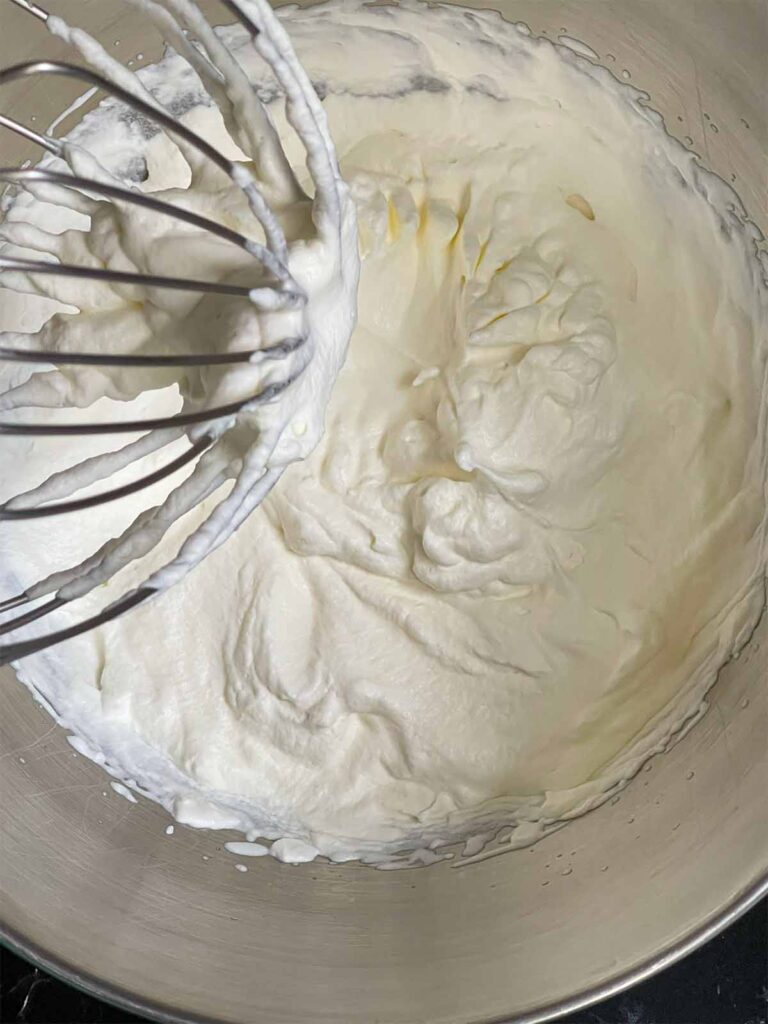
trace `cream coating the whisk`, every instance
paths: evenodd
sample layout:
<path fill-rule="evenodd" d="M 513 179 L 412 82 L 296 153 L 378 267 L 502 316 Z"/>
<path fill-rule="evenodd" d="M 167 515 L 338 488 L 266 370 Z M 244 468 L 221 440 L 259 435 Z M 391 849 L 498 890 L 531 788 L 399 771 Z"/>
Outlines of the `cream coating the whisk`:
<path fill-rule="evenodd" d="M 135 0 L 133 6 L 148 17 L 195 71 L 232 135 L 246 151 L 233 160 L 172 116 L 166 105 L 87 33 L 36 6 L 33 10 L 51 32 L 81 54 L 89 68 L 49 61 L 19 65 L 0 71 L 0 83 L 39 75 L 72 77 L 108 94 L 129 112 L 164 130 L 187 162 L 189 179 L 184 198 L 201 193 L 209 202 L 226 184 L 240 203 L 241 232 L 186 205 L 147 195 L 105 169 L 89 149 L 41 135 L 4 116 L 1 125 L 36 142 L 66 168 L 2 169 L 0 178 L 89 219 L 86 227 L 54 235 L 24 222 L 8 226 L 0 267 L 5 285 L 77 306 L 76 315 L 56 313 L 30 346 L 28 335 L 6 336 L 1 354 L 18 362 L 53 362 L 57 369 L 37 372 L 0 396 L 0 409 L 92 408 L 100 397 L 127 402 L 148 391 L 176 384 L 184 400 L 181 411 L 167 416 L 78 423 L 2 422 L 0 432 L 17 436 L 56 436 L 150 432 L 119 450 L 81 461 L 4 502 L 0 517 L 14 521 L 71 513 L 133 495 L 197 459 L 193 473 L 158 507 L 141 512 L 127 530 L 71 569 L 46 576 L 0 606 L 7 611 L 52 594 L 48 602 L 1 624 L 2 634 L 21 629 L 107 582 L 115 573 L 152 550 L 174 521 L 230 481 L 233 489 L 185 541 L 174 558 L 100 613 L 64 630 L 5 645 L 0 651 L 3 662 L 22 657 L 117 617 L 172 586 L 229 537 L 271 490 L 289 462 L 307 455 L 319 438 L 330 389 L 344 358 L 354 320 L 359 267 L 354 209 L 341 176 L 323 110 L 286 34 L 265 1 L 227 2 L 285 93 L 285 116 L 304 147 L 313 197 L 301 189 L 265 109 L 240 68 L 192 0 Z M 185 453 L 134 482 L 83 498 L 66 499 L 187 433 L 192 446 Z M 195 352 L 184 351 L 188 320 L 202 320 L 208 333 Z M 173 253 L 161 253 L 150 222 L 156 217 L 170 225 Z M 305 424 L 300 441 L 290 427 L 297 412 Z M 223 243 L 237 258 L 228 260 L 211 242 Z M 185 245 L 178 227 L 195 229 Z M 46 259 L 29 259 L 26 249 L 46 254 Z"/>

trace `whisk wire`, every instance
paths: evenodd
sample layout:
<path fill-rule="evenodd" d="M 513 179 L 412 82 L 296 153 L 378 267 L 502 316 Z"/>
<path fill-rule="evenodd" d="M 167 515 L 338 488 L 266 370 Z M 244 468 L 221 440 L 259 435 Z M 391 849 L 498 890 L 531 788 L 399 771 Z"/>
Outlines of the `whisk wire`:
<path fill-rule="evenodd" d="M 17 64 L 0 70 L 0 85 L 22 78 L 43 75 L 63 76 L 77 79 L 94 88 L 101 90 L 163 128 L 172 136 L 179 137 L 221 169 L 256 205 L 254 212 L 264 229 L 267 239 L 267 247 L 275 257 L 267 268 L 282 282 L 290 282 L 295 286 L 284 262 L 287 250 L 285 235 L 273 213 L 267 206 L 256 184 L 244 168 L 227 158 L 201 136 L 157 106 L 149 103 L 91 69 L 67 62 L 42 60 Z"/>
<path fill-rule="evenodd" d="M 286 380 L 268 384 L 260 391 L 243 399 L 213 408 L 178 413 L 170 416 L 121 421 L 66 424 L 0 422 L 0 435 L 19 436 L 41 436 L 56 437 L 97 435 L 139 432 L 145 430 L 154 430 L 177 426 L 188 426 L 231 416 L 272 400 L 289 387 L 303 371 L 303 367 Z"/>
<path fill-rule="evenodd" d="M 44 22 L 48 20 L 49 13 L 31 0 L 12 0 L 10 1 L 26 12 L 36 17 Z"/>
<path fill-rule="evenodd" d="M 109 605 L 99 613 L 76 624 L 31 640 L 0 645 L 0 666 L 12 663 L 69 639 L 74 638 L 111 621 L 149 599 L 157 592 L 154 588 L 138 588 Z"/>
<path fill-rule="evenodd" d="M 132 495 L 165 479 L 192 461 L 212 444 L 214 438 L 205 434 L 201 439 L 195 440 L 185 452 L 166 465 L 132 482 L 89 497 L 29 508 L 10 508 L 0 505 L 0 521 L 25 520 L 85 510 Z M 0 625 L 0 635 L 9 631 Z M 25 624 L 17 621 L 16 626 Z"/>

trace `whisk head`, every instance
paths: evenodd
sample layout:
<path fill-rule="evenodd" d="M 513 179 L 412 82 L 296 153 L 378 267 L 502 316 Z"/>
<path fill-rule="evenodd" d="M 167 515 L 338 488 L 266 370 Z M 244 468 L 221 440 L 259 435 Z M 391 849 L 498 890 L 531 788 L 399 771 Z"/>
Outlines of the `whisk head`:
<path fill-rule="evenodd" d="M 288 314 L 296 330 L 253 347 L 202 351 L 105 351 L 40 344 L 37 335 L 0 335 L 1 361 L 100 370 L 229 371 L 240 366 L 260 370 L 257 387 L 235 400 L 206 405 L 186 394 L 183 409 L 173 415 L 100 422 L 33 422 L 0 419 L 0 435 L 62 437 L 140 433 L 121 449 L 90 457 L 0 505 L 0 520 L 8 522 L 74 513 L 132 495 L 195 463 L 194 469 L 159 506 L 143 511 L 120 537 L 112 539 L 79 565 L 54 574 L 0 604 L 0 613 L 17 612 L 0 625 L 0 636 L 17 631 L 92 591 L 133 560 L 150 553 L 175 520 L 197 506 L 229 481 L 233 489 L 187 539 L 174 559 L 98 614 L 45 635 L 0 645 L 0 664 L 11 662 L 114 619 L 179 580 L 234 532 L 277 482 L 285 466 L 269 462 L 279 438 L 255 427 L 252 445 L 234 459 L 225 447 L 226 436 L 260 407 L 279 400 L 305 374 L 314 353 L 308 294 L 290 270 L 291 250 L 279 218 L 266 199 L 264 183 L 247 164 L 230 159 L 164 108 L 133 74 L 84 34 L 73 31 L 32 0 L 9 0 L 74 43 L 93 67 L 46 59 L 0 69 L 0 85 L 26 78 L 64 76 L 109 96 L 161 130 L 177 143 L 194 173 L 196 160 L 216 168 L 241 192 L 262 238 L 256 238 L 119 180 L 68 142 L 36 131 L 0 112 L 0 126 L 34 143 L 66 166 L 66 171 L 49 166 L 0 168 L 0 182 L 29 191 L 52 189 L 74 196 L 92 212 L 108 202 L 115 211 L 137 209 L 173 221 L 246 254 L 248 271 L 236 280 L 164 275 L 101 265 L 81 265 L 50 258 L 33 259 L 0 249 L 0 287 L 32 283 L 32 291 L 47 279 L 80 280 L 123 288 L 229 298 L 245 302 L 256 317 L 283 323 Z M 318 241 L 328 246 L 329 258 L 339 260 L 354 216 L 341 177 L 322 108 L 312 86 L 266 0 L 221 0 L 225 8 L 246 28 L 257 51 L 272 70 L 285 97 L 287 117 L 304 146 L 314 194 L 310 201 L 298 184 L 270 120 L 244 73 L 211 29 L 194 0 L 151 0 L 146 4 L 156 23 L 171 34 L 166 41 L 188 60 L 230 126 L 240 128 L 244 112 L 255 152 L 246 153 L 290 199 L 310 203 Z M 78 497 L 78 492 L 185 437 L 189 447 L 160 467 L 126 484 Z M 36 372 L 25 382 L 0 395 L 0 411 L 38 405 Z M 235 114 L 229 93 L 233 82 L 240 85 L 240 110 Z M 340 305 L 355 305 L 348 286 L 339 294 Z M 31 247 L 22 239 L 14 243 L 23 250 Z"/>

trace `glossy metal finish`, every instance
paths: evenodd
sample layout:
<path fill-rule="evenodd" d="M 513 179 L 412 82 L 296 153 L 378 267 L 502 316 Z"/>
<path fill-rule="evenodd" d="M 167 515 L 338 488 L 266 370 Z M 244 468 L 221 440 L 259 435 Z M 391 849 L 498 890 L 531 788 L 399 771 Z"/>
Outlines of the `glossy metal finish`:
<path fill-rule="evenodd" d="M 0 742 L 1 764 L 0 906 L 8 942 L 73 982 L 144 1014 L 171 1020 L 282 1024 L 388 1024 L 541 1021 L 609 994 L 663 967 L 715 933 L 768 889 L 768 627 L 764 621 L 740 657 L 721 672 L 707 715 L 673 750 L 653 761 L 620 797 L 533 847 L 466 868 L 437 867 L 388 873 L 352 865 L 285 867 L 268 858 L 246 861 L 248 873 L 237 872 L 222 843 L 235 836 L 182 829 L 166 837 L 167 816 L 145 801 L 133 806 L 110 790 L 103 771 L 76 753 L 6 669 L 0 677 Z M 626 68 L 681 139 L 688 135 L 707 163 L 736 185 L 757 222 L 768 223 L 765 183 L 766 8 L 761 0 L 612 0 L 512 0 L 502 6 L 506 14 L 554 37 L 562 31 L 588 42 L 619 75 Z M 112 0 L 51 0 L 57 10 L 120 45 L 125 57 L 158 54 L 146 32 Z M 0 35 L 0 64 L 37 55 L 66 60 L 64 49 L 33 30 L 29 16 L 12 10 Z M 68 97 L 32 82 L 16 84 L 9 113 L 23 121 L 31 111 L 45 125 Z M 18 139 L 16 151 L 1 154 L 4 165 L 35 155 L 34 146 Z"/>

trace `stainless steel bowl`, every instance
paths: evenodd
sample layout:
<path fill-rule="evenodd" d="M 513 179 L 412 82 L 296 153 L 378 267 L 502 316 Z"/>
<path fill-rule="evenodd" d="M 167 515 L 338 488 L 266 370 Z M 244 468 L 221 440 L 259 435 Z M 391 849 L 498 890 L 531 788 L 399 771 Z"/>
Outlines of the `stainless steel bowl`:
<path fill-rule="evenodd" d="M 724 927 L 768 890 L 768 628 L 765 621 L 743 653 L 720 674 L 709 713 L 671 752 L 654 760 L 622 796 L 531 848 L 463 869 L 444 866 L 390 873 L 355 866 L 283 866 L 268 858 L 249 862 L 247 874 L 237 872 L 222 843 L 233 836 L 181 829 L 166 837 L 164 813 L 146 801 L 134 806 L 112 792 L 101 769 L 74 753 L 62 733 L 7 671 L 0 678 L 2 779 L 1 905 L 7 943 L 43 966 L 91 992 L 158 1019 L 241 1022 L 423 1022 L 540 1021 L 602 998 L 666 966 Z M 768 11 L 763 0 L 513 0 L 493 6 L 553 38 L 564 31 L 589 43 L 609 66 L 628 71 L 681 140 L 688 136 L 707 164 L 736 185 L 753 217 L 765 227 L 768 221 L 765 169 Z M 115 0 L 50 0 L 53 8 L 120 49 L 125 58 L 159 53 L 152 35 Z M 0 63 L 65 55 L 37 24 L 3 4 Z M 22 119 L 33 113 L 44 126 L 73 98 L 64 83 L 47 79 L 3 90 L 4 109 Z M 2 140 L 2 164 L 35 155 L 6 135 Z"/>

